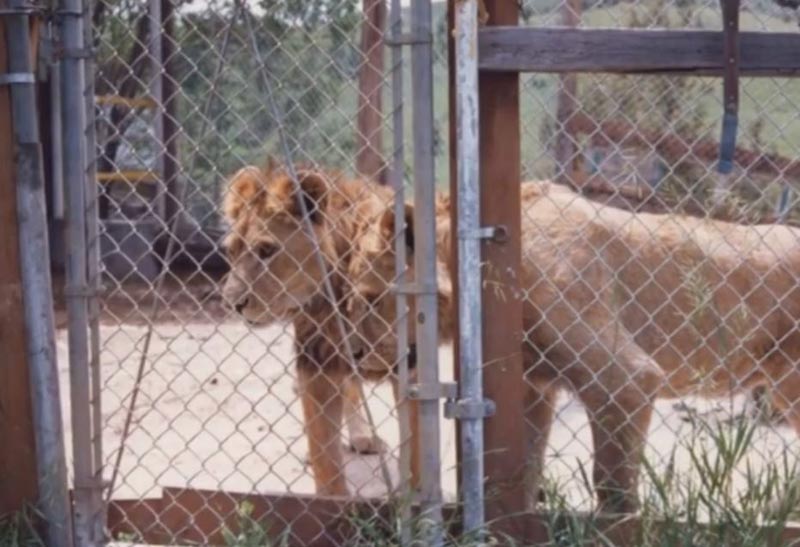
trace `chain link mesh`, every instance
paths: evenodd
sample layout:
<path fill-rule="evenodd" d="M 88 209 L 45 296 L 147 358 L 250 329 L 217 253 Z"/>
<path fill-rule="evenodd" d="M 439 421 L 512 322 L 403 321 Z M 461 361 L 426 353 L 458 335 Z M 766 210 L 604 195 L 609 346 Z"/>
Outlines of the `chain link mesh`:
<path fill-rule="evenodd" d="M 256 515 L 258 533 L 276 518 L 294 543 L 309 539 L 301 528 L 319 517 L 303 496 L 317 493 L 372 498 L 405 495 L 398 463 L 401 440 L 408 445 L 410 433 L 398 430 L 398 403 L 392 391 L 393 362 L 385 362 L 381 370 L 350 374 L 343 336 L 353 336 L 349 319 L 343 312 L 349 284 L 341 275 L 348 259 L 347 245 L 356 238 L 375 204 L 390 205 L 393 193 L 376 182 L 385 179 L 396 143 L 392 128 L 390 49 L 379 41 L 388 28 L 388 2 L 355 0 L 255 2 L 212 0 L 206 2 L 100 1 L 93 5 L 92 28 L 96 53 L 95 104 L 96 164 L 104 283 L 101 322 L 102 432 L 104 476 L 111 481 L 106 497 L 127 503 L 128 510 L 115 525 L 123 540 L 159 536 L 168 542 L 227 540 L 221 530 L 203 528 L 208 520 L 238 524 Z M 199 504 L 174 498 L 176 489 L 222 493 L 230 501 L 247 494 L 299 497 L 301 508 L 290 515 L 274 513 L 209 497 Z M 312 173 L 322 188 L 308 204 L 316 250 L 294 246 L 309 235 L 298 218 L 284 231 L 271 221 L 296 214 L 298 196 L 283 165 L 295 164 L 302 189 Z M 369 530 L 394 530 L 399 523 L 377 510 L 359 518 L 349 541 L 369 544 Z M 442 4 L 436 11 L 437 82 L 446 82 L 445 11 Z M 446 157 L 446 87 L 436 85 L 438 156 Z M 176 508 L 203 533 L 193 536 L 173 523 Z M 362 340 L 354 357 L 367 362 L 375 340 Z M 407 58 L 404 63 L 405 96 L 410 96 L 411 81 Z M 223 203 L 240 202 L 240 211 L 223 213 Z M 289 142 L 289 159 L 279 140 L 281 129 Z M 258 275 L 248 275 L 247 262 L 258 261 Z M 439 160 L 441 180 L 446 182 L 447 161 Z M 326 279 L 334 289 L 333 301 L 323 288 Z M 363 177 L 351 192 L 346 180 Z M 317 253 L 322 253 L 323 271 L 318 270 Z M 343 317 L 345 331 L 332 325 Z M 403 112 L 410 128 L 411 107 Z M 251 188 L 241 180 L 252 173 Z M 413 148 L 405 146 L 409 166 Z"/>
<path fill-rule="evenodd" d="M 397 407 L 389 382 L 375 386 L 370 368 L 389 370 L 397 359 L 392 332 L 407 316 L 391 308 L 394 266 L 375 250 L 392 243 L 382 224 L 392 196 L 374 182 L 345 191 L 333 171 L 380 180 L 392 151 L 389 54 L 375 71 L 374 89 L 364 92 L 362 36 L 368 23 L 358 1 L 244 3 L 213 0 L 203 3 L 159 3 L 163 18 L 153 35 L 149 26 L 155 3 L 98 1 L 92 15 L 98 66 L 94 83 L 103 267 L 106 275 L 102 320 L 103 443 L 107 476 L 114 474 L 112 499 L 160 499 L 164 487 L 236 493 L 311 494 L 320 492 L 380 498 L 399 483 Z M 552 366 L 543 377 L 533 366 L 525 380 L 535 387 L 526 419 L 548 437 L 542 467 L 543 508 L 589 509 L 597 506 L 597 461 L 616 467 L 620 444 L 644 440 L 638 497 L 647 508 L 666 513 L 709 485 L 707 477 L 722 477 L 714 492 L 725 499 L 705 512 L 765 503 L 767 484 L 785 486 L 795 466 L 793 369 L 796 311 L 792 302 L 796 240 L 800 86 L 794 79 L 741 79 L 740 129 L 731 197 L 716 217 L 736 224 L 717 224 L 708 219 L 722 112 L 720 79 L 698 77 L 534 74 L 521 76 L 523 180 L 553 180 L 547 190 L 532 182 L 523 191 L 526 332 L 533 355 Z M 523 24 L 540 27 L 720 29 L 721 16 L 716 2 L 666 0 L 537 2 L 521 2 Z M 446 11 L 444 3 L 434 3 L 434 129 L 438 187 L 447 192 L 448 171 Z M 742 2 L 742 30 L 796 31 L 796 13 L 765 0 Z M 261 165 L 266 155 L 285 161 L 277 131 L 285 129 L 293 162 L 303 167 L 296 182 L 283 171 L 254 166 L 252 186 L 234 183 L 244 166 Z M 350 382 L 331 374 L 325 360 L 343 360 L 342 333 L 330 324 L 339 313 L 362 369 Z M 300 335 L 284 311 L 308 305 L 326 277 L 336 290 L 336 305 L 314 310 Z M 303 188 L 317 240 L 309 252 L 302 224 L 281 224 L 297 204 L 297 183 Z M 455 450 L 452 429 L 444 428 L 445 498 L 455 495 Z M 325 454 L 344 454 L 341 464 L 309 451 L 308 437 L 316 428 Z M 672 399 L 657 399 L 648 418 L 654 383 L 665 382 Z M 360 116 L 380 99 L 383 105 L 365 131 Z M 303 396 L 318 388 L 312 420 L 303 409 Z M 242 201 L 240 213 L 221 215 L 224 200 Z M 441 349 L 443 381 L 453 369 L 447 347 Z M 395 525 L 377 511 L 366 519 L 378 527 Z M 208 501 L 188 519 L 220 510 Z M 325 350 L 303 349 L 303 335 L 314 339 Z M 233 505 L 216 516 L 230 519 L 245 508 Z M 330 271 L 316 271 L 315 252 L 321 252 Z M 311 360 L 316 368 L 297 369 L 298 354 Z M 281 119 L 269 109 L 269 81 Z M 359 398 L 362 386 L 371 411 L 368 417 Z M 259 275 L 249 275 L 246 263 L 259 265 Z M 168 526 L 154 514 L 152 527 Z"/>
<path fill-rule="evenodd" d="M 722 519 L 766 510 L 766 500 L 787 489 L 797 465 L 795 393 L 791 392 L 796 358 L 793 347 L 795 261 L 800 232 L 795 227 L 800 212 L 796 201 L 800 83 L 793 79 L 745 78 L 740 79 L 739 131 L 732 191 L 724 208 L 711 212 L 723 108 L 721 78 L 576 74 L 552 75 L 533 74 L 521 76 L 523 180 L 548 179 L 579 192 L 567 195 L 558 191 L 523 202 L 523 234 L 535 243 L 523 241 L 524 261 L 538 266 L 527 273 L 527 335 L 553 367 L 552 375 L 528 380 L 546 393 L 528 408 L 531 427 L 539 427 L 554 415 L 543 466 L 544 508 L 585 510 L 598 507 L 598 461 L 605 456 L 608 474 L 619 479 L 620 445 L 635 456 L 636 438 L 644 441 L 638 498 L 651 514 L 681 518 Z M 600 2 L 522 2 L 524 24 L 539 27 L 721 29 L 719 2 L 655 0 Z M 744 1 L 741 10 L 741 30 L 797 32 L 797 13 L 769 1 Z M 649 420 L 643 414 L 653 396 L 642 391 L 646 383 L 625 367 L 656 365 L 666 384 Z M 555 396 L 545 391 L 552 382 L 569 388 Z M 785 332 L 775 322 L 779 315 L 787 321 Z M 550 301 L 542 284 L 558 296 Z M 583 348 L 581 332 L 593 340 Z M 711 217 L 737 224 L 715 224 Z"/>

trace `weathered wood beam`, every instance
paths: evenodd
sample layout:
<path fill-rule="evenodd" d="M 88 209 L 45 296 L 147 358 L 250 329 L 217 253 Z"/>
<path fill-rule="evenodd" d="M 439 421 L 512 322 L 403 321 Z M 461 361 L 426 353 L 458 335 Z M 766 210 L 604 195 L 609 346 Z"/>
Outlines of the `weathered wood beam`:
<path fill-rule="evenodd" d="M 669 73 L 700 75 L 721 75 L 724 61 L 722 33 L 718 31 L 690 30 L 587 29 L 511 27 L 484 27 L 479 34 L 479 65 L 482 70 L 505 72 L 578 72 L 644 74 Z M 800 33 L 741 32 L 741 75 L 753 77 L 800 77 Z"/>

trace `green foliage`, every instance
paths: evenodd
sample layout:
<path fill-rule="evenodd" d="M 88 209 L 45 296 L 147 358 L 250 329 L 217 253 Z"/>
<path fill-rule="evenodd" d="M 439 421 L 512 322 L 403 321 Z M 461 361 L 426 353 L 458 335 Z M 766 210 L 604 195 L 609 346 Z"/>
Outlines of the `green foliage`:
<path fill-rule="evenodd" d="M 233 531 L 227 528 L 222 531 L 223 538 L 227 547 L 282 547 L 288 544 L 288 530 L 279 540 L 277 544 L 273 542 L 268 534 L 268 526 L 253 518 L 253 514 L 254 506 L 249 501 L 244 501 L 236 508 L 237 520 L 237 530 Z"/>
<path fill-rule="evenodd" d="M 691 430 L 669 454 L 665 454 L 666 466 L 645 458 L 643 464 L 642 506 L 638 516 L 639 528 L 635 544 L 644 547 L 713 547 L 718 545 L 759 546 L 780 544 L 780 536 L 798 506 L 797 465 L 792 463 L 786 453 L 756 471 L 747 459 L 747 455 L 754 442 L 755 425 L 752 421 L 710 422 L 690 414 Z M 611 545 L 603 533 L 602 526 L 593 515 L 578 515 L 570 506 L 559 484 L 549 480 L 544 485 L 549 530 L 554 545 L 567 546 L 596 544 Z M 689 468 L 678 472 L 676 465 L 679 450 L 688 454 Z M 588 479 L 584 478 L 583 486 L 588 496 L 593 492 Z"/>
<path fill-rule="evenodd" d="M 177 122 L 181 130 L 181 158 L 192 182 L 187 197 L 194 216 L 203 221 L 217 206 L 222 179 L 244 163 L 262 163 L 266 154 L 281 156 L 276 132 L 282 126 L 294 148 L 297 162 L 313 160 L 327 165 L 346 167 L 355 155 L 354 125 L 357 93 L 358 41 L 361 20 L 357 0 L 334 0 L 310 3 L 300 0 L 263 0 L 257 7 L 245 6 L 235 10 L 233 1 L 221 0 L 199 12 L 186 12 L 174 20 L 175 54 L 169 60 L 179 90 Z M 146 55 L 136 55 L 135 45 L 150 38 L 136 35 L 137 22 L 145 15 L 141 8 L 121 3 L 109 3 L 97 27 L 99 50 L 97 92 L 118 93 L 124 82 L 134 82 L 133 95 L 147 94 L 148 66 Z M 132 141 L 148 127 L 146 118 L 130 126 L 130 114 L 121 134 L 123 141 Z M 270 107 L 264 77 L 269 78 L 281 118 L 276 120 Z M 156 149 L 137 153 L 145 162 L 154 160 Z M 117 133 L 112 129 L 101 133 L 111 138 Z M 111 163 L 122 161 L 118 156 Z"/>

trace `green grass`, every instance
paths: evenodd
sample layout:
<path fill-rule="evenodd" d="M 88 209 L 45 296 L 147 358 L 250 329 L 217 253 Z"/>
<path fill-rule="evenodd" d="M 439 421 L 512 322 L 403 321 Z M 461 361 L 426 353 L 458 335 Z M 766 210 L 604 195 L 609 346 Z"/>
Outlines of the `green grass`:
<path fill-rule="evenodd" d="M 34 523 L 35 519 L 35 513 L 33 509 L 25 509 L 16 513 L 3 516 L 0 516 L 0 547 L 23 547 L 44 546 L 44 542 L 41 539 L 37 531 Z"/>
<path fill-rule="evenodd" d="M 755 422 L 742 420 L 726 423 L 693 420 L 691 433 L 684 438 L 680 448 L 688 452 L 691 468 L 677 471 L 676 459 L 679 447 L 664 456 L 667 462 L 644 461 L 642 470 L 641 507 L 636 545 L 644 547 L 712 546 L 723 545 L 751 546 L 780 545 L 781 534 L 794 517 L 798 506 L 797 463 L 791 463 L 785 452 L 756 472 L 746 457 L 754 439 Z M 546 512 L 553 545 L 564 546 L 587 545 L 594 541 L 601 545 L 611 543 L 603 534 L 603 526 L 592 517 L 578 516 L 564 495 L 562 486 L 551 480 L 545 480 Z M 587 496 L 592 494 L 585 469 L 581 474 Z"/>
<path fill-rule="evenodd" d="M 800 494 L 799 469 L 785 451 L 757 470 L 747 459 L 756 438 L 756 423 L 752 420 L 714 421 L 690 414 L 690 430 L 670 453 L 661 455 L 666 461 L 642 461 L 640 495 L 641 509 L 634 520 L 611 521 L 594 513 L 578 513 L 565 494 L 568 486 L 547 478 L 543 486 L 546 500 L 541 509 L 541 516 L 549 536 L 548 546 L 569 547 L 588 545 L 614 545 L 620 529 L 640 547 L 713 547 L 721 545 L 755 547 L 783 545 L 782 534 L 796 516 Z M 347 515 L 345 528 L 349 534 L 344 544 L 350 547 L 400 547 L 402 529 L 407 525 L 411 545 L 423 545 L 431 523 L 419 515 L 403 521 L 403 506 L 398 502 L 391 511 L 373 512 L 367 509 Z M 226 546 L 239 547 L 284 545 L 290 531 L 277 541 L 269 539 L 266 525 L 251 518 L 251 510 L 244 506 L 239 510 L 240 522 L 238 533 L 226 532 Z M 476 547 L 481 545 L 525 546 L 534 542 L 516 542 L 484 531 L 483 537 L 447 532 L 459 528 L 456 513 L 449 513 L 451 521 L 445 522 L 445 544 L 449 547 Z M 588 496 L 593 496 L 589 470 L 580 466 L 575 475 Z M 688 454 L 689 466 L 678 466 L 679 450 Z M 617 530 L 609 529 L 609 522 L 615 523 Z"/>

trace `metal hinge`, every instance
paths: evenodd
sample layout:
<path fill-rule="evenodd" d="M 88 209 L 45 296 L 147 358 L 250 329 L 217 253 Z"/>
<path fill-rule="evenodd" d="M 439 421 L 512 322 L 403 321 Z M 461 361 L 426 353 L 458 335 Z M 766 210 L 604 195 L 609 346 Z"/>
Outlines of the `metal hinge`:
<path fill-rule="evenodd" d="M 462 229 L 458 230 L 458 239 L 484 239 L 491 240 L 498 243 L 502 243 L 508 240 L 508 228 L 504 225 L 497 225 L 493 226 L 482 227 L 475 229 Z"/>

